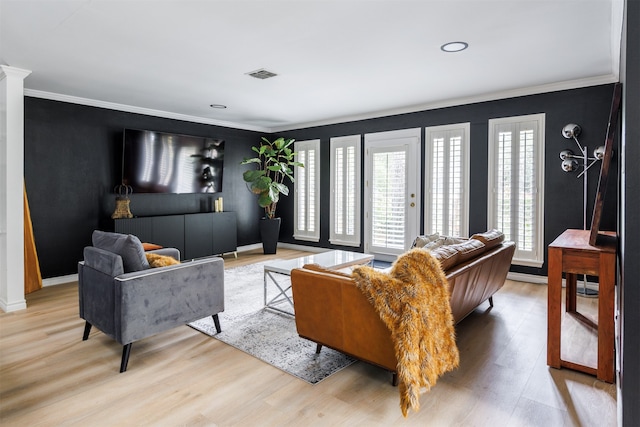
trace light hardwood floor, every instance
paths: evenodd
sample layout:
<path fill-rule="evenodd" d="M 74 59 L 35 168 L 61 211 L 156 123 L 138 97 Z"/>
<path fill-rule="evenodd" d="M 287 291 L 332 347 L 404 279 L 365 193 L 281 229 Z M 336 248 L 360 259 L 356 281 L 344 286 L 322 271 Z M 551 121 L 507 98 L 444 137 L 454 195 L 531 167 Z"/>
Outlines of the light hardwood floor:
<path fill-rule="evenodd" d="M 616 426 L 616 387 L 577 372 L 546 367 L 546 286 L 509 281 L 494 297 L 495 307 L 489 311 L 487 302 L 457 326 L 457 342 L 462 356 L 459 369 L 442 377 L 431 391 L 421 396 L 421 408 L 404 419 L 399 408 L 398 389 L 390 385 L 390 373 L 364 363 L 358 362 L 312 386 L 219 341 L 185 326 L 134 343 L 127 373 L 119 374 L 121 346 L 94 328 L 88 341 L 81 341 L 84 323 L 78 316 L 77 283 L 48 287 L 27 296 L 28 308 L 22 311 L 0 314 L 0 423 L 4 426 L 56 426 L 61 425 L 102 426 L 140 425 L 163 426 L 339 426 L 562 426 Z M 577 354 L 587 354 L 593 333 L 577 325 L 569 325 L 575 338 L 569 341 Z M 269 257 L 255 251 L 225 258 L 226 268 L 262 261 Z M 304 253 L 280 248 L 274 258 L 293 258 Z M 592 308 L 598 299 L 582 302 Z M 261 292 L 262 284 L 258 282 L 256 291 Z"/>

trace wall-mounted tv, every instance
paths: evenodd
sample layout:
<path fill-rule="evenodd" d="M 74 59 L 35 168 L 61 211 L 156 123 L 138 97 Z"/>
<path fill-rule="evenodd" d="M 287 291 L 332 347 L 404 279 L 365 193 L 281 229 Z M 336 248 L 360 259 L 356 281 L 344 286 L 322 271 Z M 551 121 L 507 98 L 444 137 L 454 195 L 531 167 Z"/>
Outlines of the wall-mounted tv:
<path fill-rule="evenodd" d="M 122 183 L 131 186 L 134 193 L 213 193 L 222 191 L 224 150 L 224 141 L 210 138 L 173 134 L 144 130 L 125 129 L 123 139 L 122 168 Z"/>

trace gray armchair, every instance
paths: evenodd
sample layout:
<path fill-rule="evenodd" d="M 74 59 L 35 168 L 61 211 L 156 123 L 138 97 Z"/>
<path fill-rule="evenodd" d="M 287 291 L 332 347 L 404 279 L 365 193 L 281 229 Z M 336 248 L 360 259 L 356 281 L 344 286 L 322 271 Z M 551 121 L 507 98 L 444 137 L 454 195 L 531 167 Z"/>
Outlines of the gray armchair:
<path fill-rule="evenodd" d="M 133 342 L 204 317 L 212 316 L 217 332 L 221 331 L 217 313 L 224 311 L 224 262 L 222 258 L 214 257 L 164 267 L 150 268 L 142 245 L 136 236 L 94 231 L 92 238 L 93 246 L 84 248 L 84 260 L 78 264 L 79 286 L 79 315 L 86 321 L 83 339 L 87 341 L 92 325 L 124 346 L 123 348 L 120 372 L 126 371 L 131 347 Z M 179 260 L 179 250 L 172 248 L 164 248 L 152 252 L 174 257 Z"/>

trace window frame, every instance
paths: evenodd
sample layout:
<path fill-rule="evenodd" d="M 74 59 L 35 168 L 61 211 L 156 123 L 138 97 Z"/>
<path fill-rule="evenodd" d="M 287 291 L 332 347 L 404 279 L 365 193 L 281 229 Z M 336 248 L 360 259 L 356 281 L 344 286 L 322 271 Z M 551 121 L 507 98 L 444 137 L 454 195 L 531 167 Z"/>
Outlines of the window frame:
<path fill-rule="evenodd" d="M 516 237 L 512 235 L 510 239 L 516 241 L 516 251 L 511 264 L 541 268 L 544 263 L 545 254 L 544 235 L 544 196 L 545 160 L 544 156 L 545 148 L 545 127 L 546 113 L 489 119 L 488 150 L 488 181 L 487 220 L 488 230 L 493 228 L 500 229 L 497 225 L 497 172 L 492 172 L 498 170 L 498 138 L 497 134 L 500 125 L 515 125 L 520 132 L 523 130 L 518 127 L 535 121 L 533 142 L 534 146 L 533 153 L 535 163 L 534 168 L 535 197 L 536 205 L 534 211 L 535 230 L 533 234 L 533 250 L 527 251 L 520 249 Z M 511 212 L 511 222 L 517 216 L 517 212 Z M 512 151 L 511 157 L 512 165 L 515 164 L 515 155 Z M 512 194 L 517 190 L 518 186 L 512 186 Z"/>
<path fill-rule="evenodd" d="M 330 138 L 330 227 L 329 240 L 331 244 L 358 247 L 361 245 L 361 213 L 362 179 L 362 139 L 360 134 L 338 137 Z M 347 234 L 344 227 L 341 233 L 336 232 L 336 225 L 337 217 L 336 206 L 337 198 L 336 189 L 339 183 L 336 173 L 337 162 L 336 155 L 336 148 L 354 148 L 354 176 L 355 186 L 353 194 L 354 215 L 353 235 Z M 343 168 L 342 184 L 342 188 L 346 188 L 346 174 L 349 172 Z M 349 202 L 347 199 L 347 192 L 343 192 L 343 206 L 347 206 Z M 346 157 L 343 162 L 347 163 Z"/>
<path fill-rule="evenodd" d="M 320 198 L 321 194 L 320 187 L 320 139 L 313 140 L 299 141 L 294 141 L 294 152 L 299 154 L 302 150 L 307 152 L 311 151 L 315 151 L 313 166 L 313 170 L 311 168 L 307 157 L 303 161 L 297 156 L 296 160 L 303 162 L 305 167 L 294 166 L 294 228 L 293 239 L 314 242 L 319 242 L 320 238 Z M 310 188 L 314 188 L 315 192 L 313 199 L 313 222 L 316 227 L 312 230 L 298 228 L 299 224 L 300 214 L 299 210 L 300 198 L 300 175 L 304 177 L 305 203 L 308 206 L 310 199 Z M 309 224 L 308 209 L 305 210 L 306 219 L 305 224 Z M 310 177 L 309 170 L 314 171 L 314 176 Z"/>

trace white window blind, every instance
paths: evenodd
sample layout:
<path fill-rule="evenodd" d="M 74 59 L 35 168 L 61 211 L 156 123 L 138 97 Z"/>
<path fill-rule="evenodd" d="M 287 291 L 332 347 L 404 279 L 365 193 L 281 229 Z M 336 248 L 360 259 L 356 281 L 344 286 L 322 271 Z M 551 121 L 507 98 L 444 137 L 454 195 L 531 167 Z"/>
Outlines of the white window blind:
<path fill-rule="evenodd" d="M 352 246 L 360 246 L 361 178 L 361 138 L 359 134 L 350 136 L 331 138 L 330 142 L 331 158 L 331 199 L 330 222 L 330 234 L 329 239 L 332 244 Z"/>
<path fill-rule="evenodd" d="M 319 172 L 320 160 L 319 156 L 320 140 L 311 140 L 309 141 L 296 141 L 294 144 L 294 149 L 297 154 L 296 160 L 304 164 L 304 167 L 295 167 L 295 174 L 294 191 L 295 195 L 294 204 L 294 238 L 300 240 L 315 241 L 319 241 L 319 205 L 320 189 Z"/>
<path fill-rule="evenodd" d="M 442 126 L 430 127 L 425 128 L 426 142 L 426 169 L 425 176 L 427 192 L 425 210 L 425 233 L 430 234 L 437 232 L 442 235 L 457 236 L 468 236 L 469 189 L 469 137 L 470 123 L 462 123 Z"/>
<path fill-rule="evenodd" d="M 541 267 L 544 260 L 544 226 L 543 222 L 544 182 L 544 114 L 489 120 L 489 195 L 488 226 L 503 231 L 506 239 L 516 241 L 516 251 L 513 264 Z"/>

